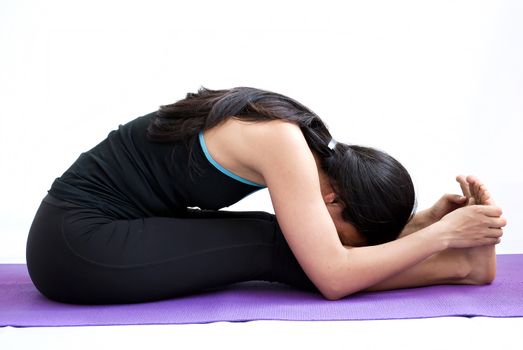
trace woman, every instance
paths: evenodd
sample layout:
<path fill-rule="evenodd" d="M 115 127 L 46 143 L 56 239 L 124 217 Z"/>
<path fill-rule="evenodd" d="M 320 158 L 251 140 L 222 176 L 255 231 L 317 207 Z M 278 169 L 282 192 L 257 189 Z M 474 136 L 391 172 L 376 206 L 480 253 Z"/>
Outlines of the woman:
<path fill-rule="evenodd" d="M 53 185 L 39 208 L 29 234 L 27 246 L 27 265 L 32 280 L 41 293 L 54 300 L 71 303 L 128 303 L 162 299 L 210 289 L 239 281 L 260 280 L 283 282 L 302 289 L 320 293 L 330 301 L 364 290 L 380 290 L 443 283 L 489 284 L 495 273 L 495 246 L 499 241 L 505 221 L 482 184 L 473 177 L 458 177 L 465 196 L 444 195 L 432 208 L 413 215 L 415 200 L 413 185 L 408 173 L 395 159 L 377 150 L 335 142 L 319 117 L 300 103 L 283 95 L 252 88 L 240 87 L 227 90 L 209 90 L 204 88 L 171 105 L 162 106 L 159 111 L 136 119 L 111 132 L 103 142 L 81 156 Z M 264 187 L 269 189 L 275 215 L 262 212 L 232 212 L 219 210 Z"/>

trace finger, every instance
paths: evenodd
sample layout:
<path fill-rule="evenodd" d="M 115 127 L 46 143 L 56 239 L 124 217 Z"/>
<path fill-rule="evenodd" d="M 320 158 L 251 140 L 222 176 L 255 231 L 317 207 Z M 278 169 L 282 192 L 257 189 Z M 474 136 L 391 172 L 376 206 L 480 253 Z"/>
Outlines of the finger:
<path fill-rule="evenodd" d="M 491 217 L 489 220 L 489 227 L 495 229 L 493 228 L 498 228 L 505 227 L 507 224 L 507 222 L 505 218 L 503 217 Z"/>
<path fill-rule="evenodd" d="M 489 238 L 501 238 L 503 235 L 503 230 L 500 228 L 490 228 L 487 234 L 488 239 Z"/>
<path fill-rule="evenodd" d="M 484 244 L 487 245 L 495 245 L 501 243 L 501 238 L 489 238 L 493 241 L 492 242 L 491 244 Z"/>
<path fill-rule="evenodd" d="M 455 203 L 461 205 L 465 204 L 467 200 L 467 197 L 461 195 L 455 194 L 446 194 L 445 197 L 449 202 Z"/>
<path fill-rule="evenodd" d="M 483 238 L 479 240 L 477 240 L 475 245 L 476 247 L 483 246 L 490 246 L 498 244 L 502 241 L 501 240 L 500 238 Z"/>
<path fill-rule="evenodd" d="M 469 198 L 471 197 L 471 193 L 469 188 L 469 184 L 468 183 L 463 175 L 458 175 L 460 176 L 457 176 L 456 180 L 460 185 L 463 195 Z"/>
<path fill-rule="evenodd" d="M 485 205 L 478 205 L 473 209 L 487 216 L 494 217 L 500 217 L 502 214 L 502 210 L 501 208 L 497 206 Z"/>

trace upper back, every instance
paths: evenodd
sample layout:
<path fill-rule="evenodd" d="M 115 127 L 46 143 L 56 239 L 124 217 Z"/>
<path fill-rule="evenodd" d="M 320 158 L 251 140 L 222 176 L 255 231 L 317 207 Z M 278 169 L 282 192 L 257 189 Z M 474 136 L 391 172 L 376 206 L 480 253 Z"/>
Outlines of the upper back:
<path fill-rule="evenodd" d="M 216 210 L 230 205 L 262 187 L 238 181 L 222 171 L 213 163 L 214 147 L 210 148 L 212 155 L 206 153 L 206 139 L 193 135 L 192 142 L 154 142 L 148 139 L 146 133 L 147 128 L 154 115 L 154 113 L 133 120 L 108 134 L 106 139 L 88 151 L 83 153 L 60 178 L 56 179 L 50 190 L 51 194 L 61 199 L 90 207 L 95 207 L 119 218 L 132 218 L 154 216 L 176 216 L 190 207 L 197 207 Z"/>
<path fill-rule="evenodd" d="M 250 181 L 267 186 L 265 180 L 259 169 L 258 163 L 266 153 L 268 147 L 272 146 L 271 137 L 277 137 L 281 136 L 283 129 L 294 129 L 299 132 L 299 127 L 291 122 L 280 120 L 250 122 L 231 117 L 222 123 L 214 127 L 203 132 L 205 142 L 210 153 L 216 162 L 233 173 Z"/>

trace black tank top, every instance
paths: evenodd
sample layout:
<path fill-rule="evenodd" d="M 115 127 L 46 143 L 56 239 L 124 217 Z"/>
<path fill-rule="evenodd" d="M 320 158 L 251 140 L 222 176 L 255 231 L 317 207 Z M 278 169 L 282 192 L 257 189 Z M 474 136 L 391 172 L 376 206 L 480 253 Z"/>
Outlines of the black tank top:
<path fill-rule="evenodd" d="M 157 216 L 176 216 L 191 207 L 215 210 L 231 205 L 248 195 L 264 187 L 235 175 L 215 162 L 207 150 L 202 133 L 193 137 L 193 142 L 156 143 L 147 139 L 146 132 L 149 123 L 157 112 L 136 119 L 110 132 L 107 138 L 89 151 L 82 154 L 65 173 L 54 181 L 49 192 L 53 197 L 84 206 L 99 209 L 107 214 L 122 219 L 127 219 Z M 189 160 L 195 163 L 189 167 Z"/>

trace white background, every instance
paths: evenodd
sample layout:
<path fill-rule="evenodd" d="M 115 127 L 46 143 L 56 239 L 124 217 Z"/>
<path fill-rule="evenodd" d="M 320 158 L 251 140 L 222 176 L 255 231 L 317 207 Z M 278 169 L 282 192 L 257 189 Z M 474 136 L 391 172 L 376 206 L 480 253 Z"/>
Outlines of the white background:
<path fill-rule="evenodd" d="M 523 253 L 523 223 L 520 200 L 523 196 L 523 1 L 282 1 L 209 1 L 105 1 L 0 0 L 0 262 L 25 263 L 25 243 L 34 212 L 54 179 L 64 172 L 80 153 L 89 149 L 120 124 L 179 99 L 203 86 L 216 89 L 244 86 L 259 87 L 290 95 L 314 110 L 328 123 L 336 139 L 376 147 L 391 153 L 407 167 L 414 178 L 420 209 L 429 206 L 443 193 L 460 191 L 453 178 L 458 174 L 475 174 L 486 182 L 509 222 L 498 253 Z M 422 320 L 339 322 L 279 322 L 215 323 L 207 325 L 131 326 L 124 327 L 0 328 L 1 344 L 10 349 L 107 348 L 111 343 L 125 349 L 162 348 L 324 348 L 381 349 L 395 344 L 403 349 L 478 348 L 520 349 L 521 319 L 442 318 Z M 272 211 L 266 189 L 228 209 Z"/>
<path fill-rule="evenodd" d="M 380 148 L 400 160 L 409 170 L 415 182 L 420 209 L 427 207 L 445 192 L 459 192 L 459 187 L 454 179 L 457 174 L 475 174 L 487 184 L 509 222 L 498 253 L 523 253 L 523 224 L 520 201 L 523 194 L 523 20 L 523 1 L 204 1 L 58 1 L 2 0 L 0 7 L 0 262 L 25 263 L 25 241 L 34 213 L 53 180 L 64 172 L 81 152 L 88 150 L 120 124 L 182 98 L 202 86 L 214 89 L 249 86 L 280 92 L 300 101 L 322 116 L 338 140 Z M 272 210 L 267 191 L 263 190 L 228 209 L 233 210 Z"/>

